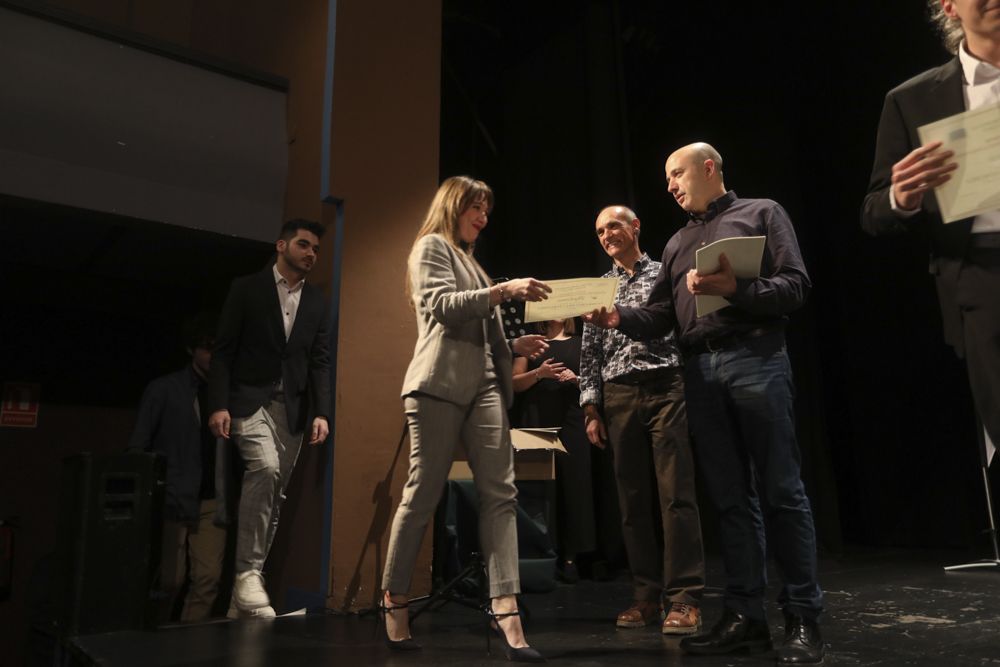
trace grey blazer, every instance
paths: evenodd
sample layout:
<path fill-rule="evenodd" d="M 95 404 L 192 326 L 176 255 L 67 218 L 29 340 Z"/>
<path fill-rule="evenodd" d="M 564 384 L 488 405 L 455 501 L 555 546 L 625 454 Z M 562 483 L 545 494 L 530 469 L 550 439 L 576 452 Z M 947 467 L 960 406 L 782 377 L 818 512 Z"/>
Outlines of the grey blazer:
<path fill-rule="evenodd" d="M 413 356 L 403 382 L 402 397 L 417 391 L 458 404 L 469 404 L 482 386 L 485 370 L 485 341 L 490 345 L 498 383 L 507 406 L 512 402 L 512 355 L 501 326 L 499 308 L 490 306 L 490 288 L 487 278 L 463 252 L 450 244 L 439 233 L 421 237 L 414 246 L 408 260 L 413 305 L 416 311 L 418 334 Z"/>

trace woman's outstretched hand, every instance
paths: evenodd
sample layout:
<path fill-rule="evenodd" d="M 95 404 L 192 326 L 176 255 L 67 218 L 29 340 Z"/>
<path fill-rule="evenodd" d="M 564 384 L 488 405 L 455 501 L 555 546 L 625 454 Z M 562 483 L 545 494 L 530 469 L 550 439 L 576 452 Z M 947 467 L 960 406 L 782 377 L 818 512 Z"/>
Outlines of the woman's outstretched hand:
<path fill-rule="evenodd" d="M 519 337 L 514 339 L 512 343 L 513 352 L 517 355 L 530 359 L 536 359 L 547 351 L 549 347 L 544 336 L 532 334 Z"/>
<path fill-rule="evenodd" d="M 548 298 L 548 294 L 553 290 L 546 283 L 532 278 L 521 278 L 512 280 L 502 284 L 504 296 L 510 299 L 524 301 L 540 301 Z"/>

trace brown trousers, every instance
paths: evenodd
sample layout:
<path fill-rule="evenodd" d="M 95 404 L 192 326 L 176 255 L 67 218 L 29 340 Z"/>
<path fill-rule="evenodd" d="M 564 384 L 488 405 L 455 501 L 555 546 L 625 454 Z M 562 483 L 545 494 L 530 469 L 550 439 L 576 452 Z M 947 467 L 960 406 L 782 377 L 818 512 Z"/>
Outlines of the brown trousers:
<path fill-rule="evenodd" d="M 698 605 L 704 589 L 704 558 L 699 514 L 696 498 L 694 465 L 688 432 L 682 373 L 678 368 L 634 384 L 604 383 L 604 417 L 612 450 L 621 511 L 624 541 L 633 579 L 636 601 L 668 601 Z M 662 528 L 662 544 L 655 516 L 658 503 Z"/>
<path fill-rule="evenodd" d="M 216 500 L 201 500 L 198 523 L 193 526 L 174 521 L 164 521 L 160 575 L 160 587 L 166 595 L 160 614 L 160 622 L 169 622 L 171 613 L 176 603 L 176 597 L 187 579 L 188 587 L 180 617 L 181 622 L 194 622 L 209 618 L 219 587 L 226 541 L 226 530 L 213 524 L 216 507 Z"/>

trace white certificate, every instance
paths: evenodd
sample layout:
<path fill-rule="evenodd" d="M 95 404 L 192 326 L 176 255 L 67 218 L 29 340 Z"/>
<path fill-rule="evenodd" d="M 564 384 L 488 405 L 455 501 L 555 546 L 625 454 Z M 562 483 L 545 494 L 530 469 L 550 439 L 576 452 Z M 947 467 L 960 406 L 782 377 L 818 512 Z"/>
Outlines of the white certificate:
<path fill-rule="evenodd" d="M 939 141 L 943 142 L 943 149 L 954 151 L 954 160 L 958 165 L 949 180 L 934 190 L 945 224 L 991 211 L 1000 209 L 1000 103 L 965 112 L 919 127 L 918 134 L 923 144 Z"/>
<path fill-rule="evenodd" d="M 582 278 L 576 279 L 545 281 L 553 289 L 546 300 L 535 302 L 525 302 L 525 322 L 533 322 L 565 319 L 578 316 L 602 308 L 611 309 L 618 286 L 618 278 Z"/>
<path fill-rule="evenodd" d="M 759 278 L 762 257 L 766 239 L 765 235 L 754 237 L 731 237 L 718 240 L 697 250 L 695 254 L 695 268 L 699 274 L 704 275 L 716 272 L 720 268 L 719 255 L 724 253 L 729 261 L 737 278 Z M 696 295 L 696 316 L 700 317 L 730 305 L 729 301 L 724 297 L 709 295 Z"/>

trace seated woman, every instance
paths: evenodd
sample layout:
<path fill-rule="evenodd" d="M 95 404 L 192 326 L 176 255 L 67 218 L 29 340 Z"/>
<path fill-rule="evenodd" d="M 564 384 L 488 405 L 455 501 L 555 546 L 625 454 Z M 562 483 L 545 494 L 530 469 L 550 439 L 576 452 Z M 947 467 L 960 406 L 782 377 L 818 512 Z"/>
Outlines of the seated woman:
<path fill-rule="evenodd" d="M 545 355 L 534 360 L 518 356 L 513 361 L 513 390 L 522 394 L 518 422 L 520 427 L 560 427 L 559 437 L 569 455 L 556 455 L 556 480 L 560 498 L 558 530 L 562 580 L 574 584 L 579 578 L 576 562 L 578 555 L 594 551 L 596 547 L 594 500 L 591 464 L 591 447 L 585 429 L 577 375 L 580 366 L 581 338 L 575 335 L 574 318 L 541 322 L 539 328 L 544 334 L 550 349 Z"/>
<path fill-rule="evenodd" d="M 549 286 L 529 277 L 492 285 L 473 255 L 475 240 L 488 221 L 494 194 L 485 183 L 463 176 L 448 178 L 440 185 L 412 248 L 408 263 L 408 292 L 417 319 L 418 337 L 402 390 L 410 437 L 410 473 L 393 521 L 383 579 L 382 607 L 389 647 L 398 651 L 419 648 L 409 635 L 407 594 L 422 536 L 441 496 L 456 448 L 461 444 L 465 447 L 480 502 L 479 513 L 480 546 L 489 578 L 489 631 L 497 633 L 509 660 L 539 662 L 544 660 L 525 640 L 515 596 L 520 592 L 516 524 L 516 492 L 507 411 L 512 398 L 512 353 L 502 329 L 498 305 L 507 300 L 537 301 L 546 298 Z M 532 358 L 548 348 L 542 336 L 524 336 L 513 341 L 515 353 Z"/>

